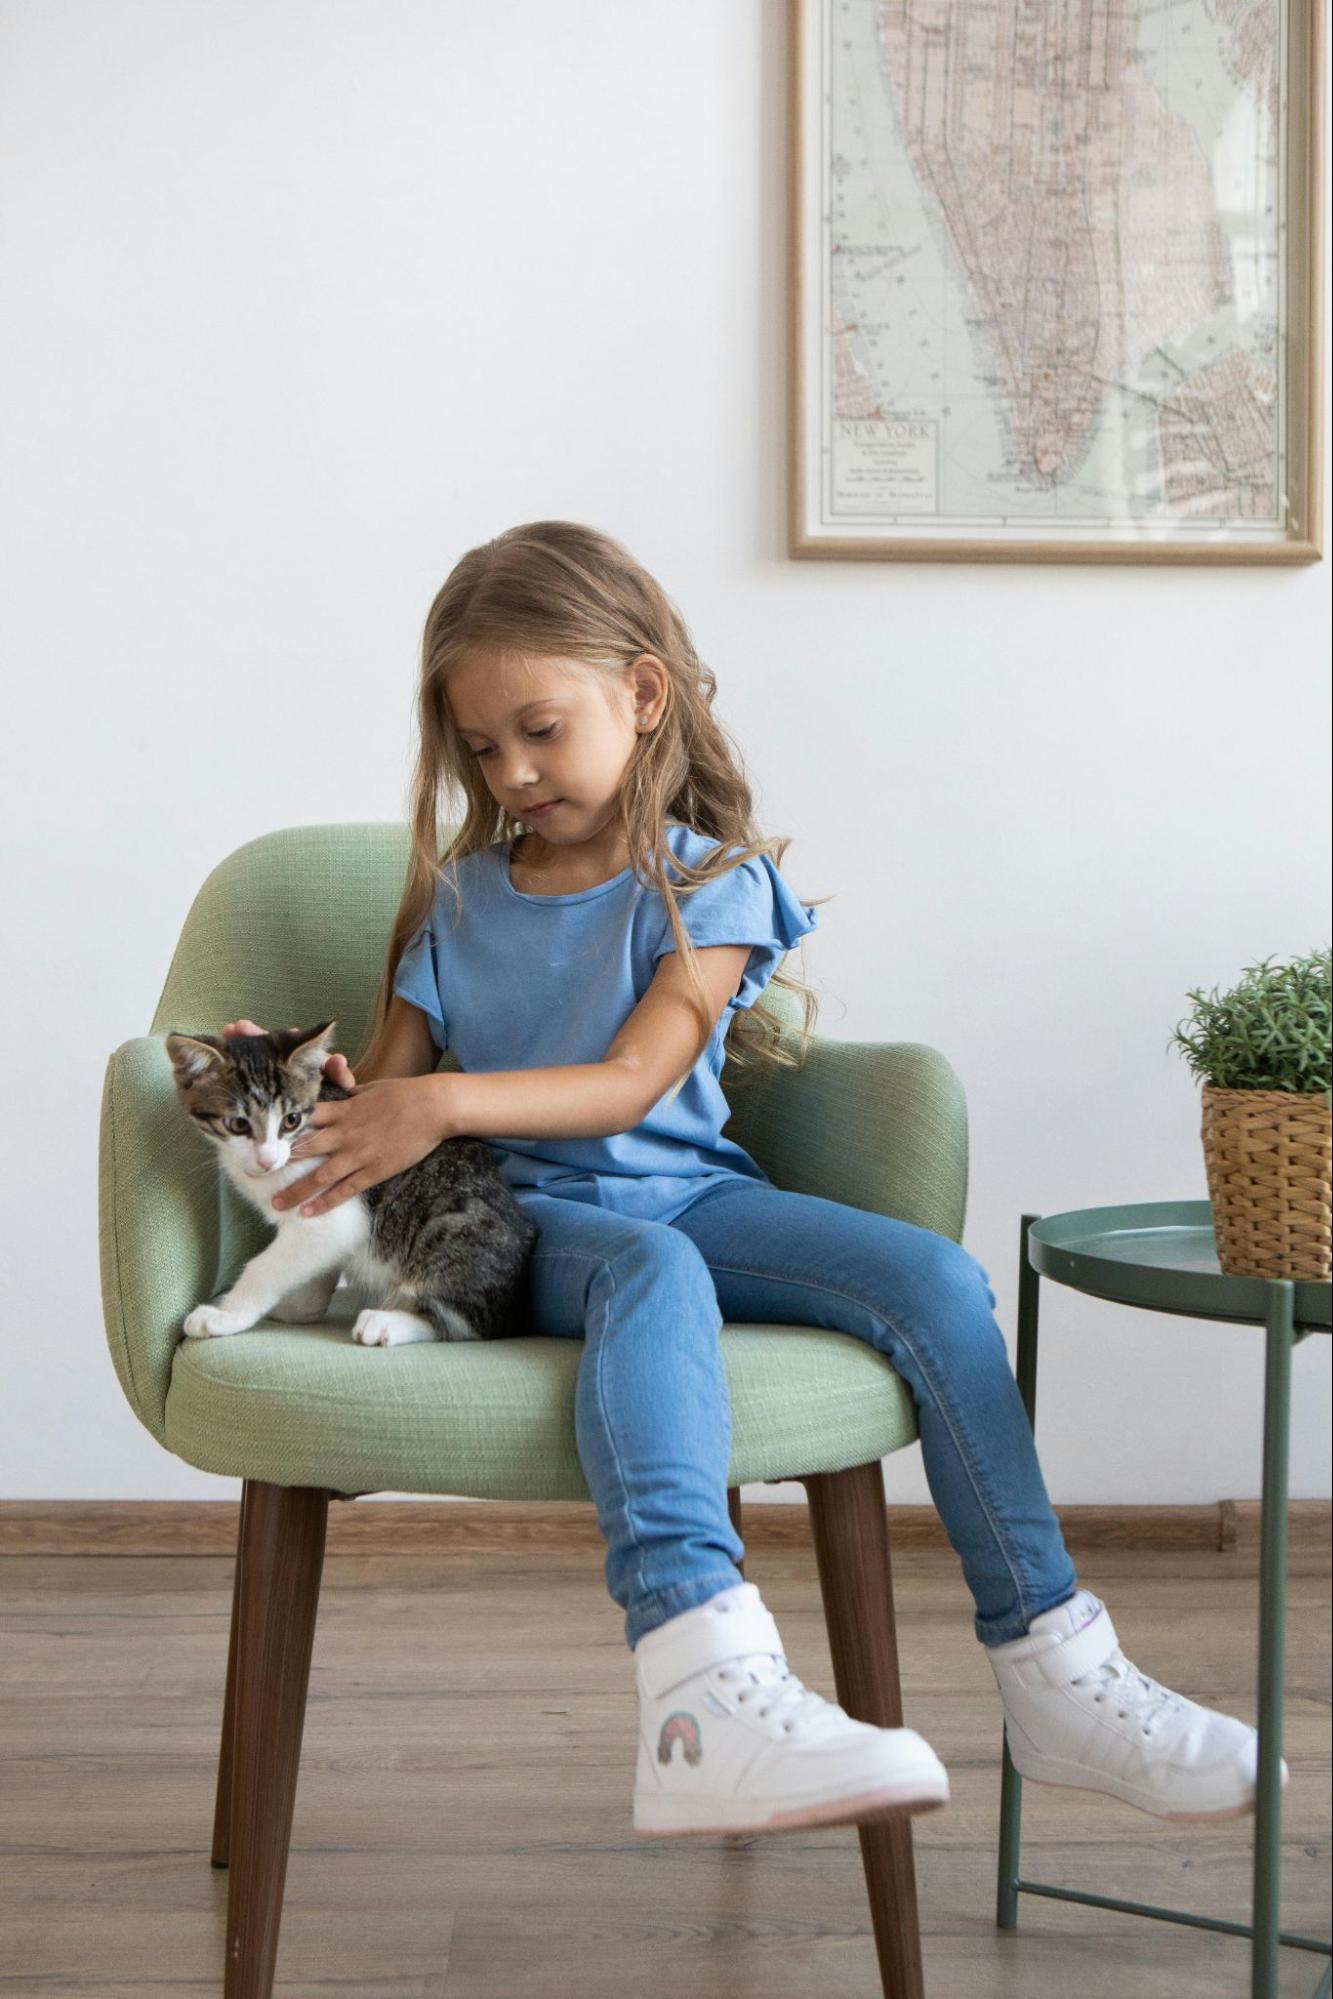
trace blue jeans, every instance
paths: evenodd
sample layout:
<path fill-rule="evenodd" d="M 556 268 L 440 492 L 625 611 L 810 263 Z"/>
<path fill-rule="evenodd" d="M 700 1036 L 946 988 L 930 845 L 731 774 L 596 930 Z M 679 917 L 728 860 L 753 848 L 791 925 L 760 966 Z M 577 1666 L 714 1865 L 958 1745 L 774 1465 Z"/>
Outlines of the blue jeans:
<path fill-rule="evenodd" d="M 575 1403 L 577 1448 L 607 1546 L 605 1577 L 610 1594 L 626 1613 L 625 1634 L 631 1649 L 648 1630 L 743 1580 L 736 1566 L 744 1552 L 726 1507 L 732 1416 L 718 1338 L 724 1321 L 820 1325 L 863 1339 L 884 1355 L 913 1396 L 928 1486 L 976 1604 L 975 1633 L 984 1645 L 1022 1636 L 1033 1618 L 1069 1598 L 1078 1586 L 1043 1480 L 1028 1419 L 995 1318 L 987 1274 L 961 1246 L 933 1231 L 820 1197 L 784 1190 L 737 1176 L 711 1187 L 670 1223 L 640 1220 L 572 1199 L 525 1191 L 521 1204 L 539 1230 L 532 1261 L 533 1332 L 584 1339 Z"/>

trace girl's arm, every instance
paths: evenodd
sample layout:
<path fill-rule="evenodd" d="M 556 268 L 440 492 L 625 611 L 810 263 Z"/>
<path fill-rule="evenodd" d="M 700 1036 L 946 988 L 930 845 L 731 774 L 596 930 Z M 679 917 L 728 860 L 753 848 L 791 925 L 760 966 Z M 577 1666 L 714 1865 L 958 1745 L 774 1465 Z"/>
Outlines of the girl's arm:
<path fill-rule="evenodd" d="M 644 1082 L 634 1067 L 610 1056 L 597 1063 L 501 1072 L 435 1072 L 439 1056 L 424 1012 L 395 994 L 387 1012 L 381 1062 L 358 1073 L 357 1083 L 421 1076 L 438 1103 L 441 1138 L 465 1135 L 481 1137 L 610 1136 L 634 1127 L 649 1107 L 640 1103 Z"/>
<path fill-rule="evenodd" d="M 365 1064 L 357 1072 L 357 1083 L 390 1078 L 425 1077 L 433 1074 L 439 1059 L 439 1051 L 434 1042 L 426 1015 L 419 1009 L 397 995 L 392 995 L 387 1008 L 381 1057 L 376 1065 Z"/>
<path fill-rule="evenodd" d="M 643 1104 L 643 1079 L 635 1069 L 610 1055 L 599 1062 L 514 1071 L 441 1073 L 428 1079 L 437 1095 L 441 1138 L 467 1135 L 482 1138 L 603 1137 L 631 1130 L 652 1106 Z"/>
<path fill-rule="evenodd" d="M 355 1094 L 345 1100 L 320 1102 L 311 1109 L 310 1128 L 291 1147 L 293 1160 L 317 1155 L 321 1161 L 306 1176 L 272 1196 L 274 1210 L 298 1208 L 302 1216 L 317 1215 L 421 1160 L 443 1140 L 454 1136 L 501 1137 L 511 1132 L 529 1135 L 607 1135 L 629 1129 L 643 1117 L 641 1077 L 620 1061 L 522 1071 L 381 1075 L 358 1084 Z"/>

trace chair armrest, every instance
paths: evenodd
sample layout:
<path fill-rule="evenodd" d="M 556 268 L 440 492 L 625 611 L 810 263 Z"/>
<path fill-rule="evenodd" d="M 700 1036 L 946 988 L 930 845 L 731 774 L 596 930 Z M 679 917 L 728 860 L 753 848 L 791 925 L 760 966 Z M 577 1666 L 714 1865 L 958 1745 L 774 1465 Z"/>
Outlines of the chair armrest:
<path fill-rule="evenodd" d="M 749 1152 L 779 1186 L 891 1216 L 961 1241 L 965 1220 L 968 1177 L 968 1130 L 965 1098 L 960 1079 L 942 1053 L 921 1043 L 837 1042 L 815 1036 L 800 1070 L 769 1069 L 738 1083 L 733 1093 L 734 1113 L 725 1134 Z"/>
<path fill-rule="evenodd" d="M 128 1040 L 110 1058 L 104 1079 L 99 1140 L 99 1244 L 104 1321 L 111 1354 L 120 1383 L 138 1418 L 159 1441 L 165 1443 L 165 1407 L 174 1354 L 185 1315 L 216 1291 L 222 1231 L 219 1173 L 211 1150 L 181 1109 L 162 1035 Z"/>

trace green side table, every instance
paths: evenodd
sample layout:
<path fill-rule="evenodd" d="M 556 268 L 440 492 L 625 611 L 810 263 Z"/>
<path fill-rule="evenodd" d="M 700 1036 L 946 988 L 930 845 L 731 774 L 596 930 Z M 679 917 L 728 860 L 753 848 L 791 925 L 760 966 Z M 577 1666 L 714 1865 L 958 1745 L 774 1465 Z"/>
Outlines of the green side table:
<path fill-rule="evenodd" d="M 1291 1354 L 1311 1332 L 1329 1333 L 1333 1287 L 1328 1282 L 1270 1280 L 1221 1274 L 1207 1200 L 1093 1208 L 1042 1217 L 1025 1215 L 1022 1222 L 1016 1376 L 1031 1424 L 1035 1424 L 1039 1276 L 1113 1302 L 1194 1318 L 1264 1325 L 1266 1329 L 1258 1678 L 1258 1733 L 1252 1922 L 1249 1926 L 1028 1881 L 1019 1876 L 1022 1783 L 1004 1742 L 996 1924 L 1015 1929 L 1019 1893 L 1040 1895 L 1251 1938 L 1251 1999 L 1277 1999 L 1279 1944 L 1330 1956 L 1330 1943 L 1279 1930 L 1282 1735 Z M 1326 1966 L 1313 1999 L 1329 1999 L 1331 1970 Z"/>

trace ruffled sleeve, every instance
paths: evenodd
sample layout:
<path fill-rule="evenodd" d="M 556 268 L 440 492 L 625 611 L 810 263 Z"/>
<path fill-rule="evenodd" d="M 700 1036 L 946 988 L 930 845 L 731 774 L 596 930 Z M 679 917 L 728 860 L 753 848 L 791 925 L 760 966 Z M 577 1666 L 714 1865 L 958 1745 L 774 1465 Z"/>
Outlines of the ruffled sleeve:
<path fill-rule="evenodd" d="M 697 949 L 713 945 L 749 943 L 752 947 L 737 994 L 728 1003 L 729 1012 L 752 1008 L 789 950 L 817 927 L 816 911 L 799 900 L 766 854 L 752 857 L 684 897 L 678 904 L 683 925 Z M 668 919 L 654 954 L 655 961 L 676 948 Z"/>
<path fill-rule="evenodd" d="M 404 948 L 395 971 L 392 992 L 420 1009 L 427 1017 L 433 1039 L 441 1050 L 448 1048 L 448 1031 L 442 1008 L 436 938 L 431 923 L 428 919 L 412 936 Z"/>

